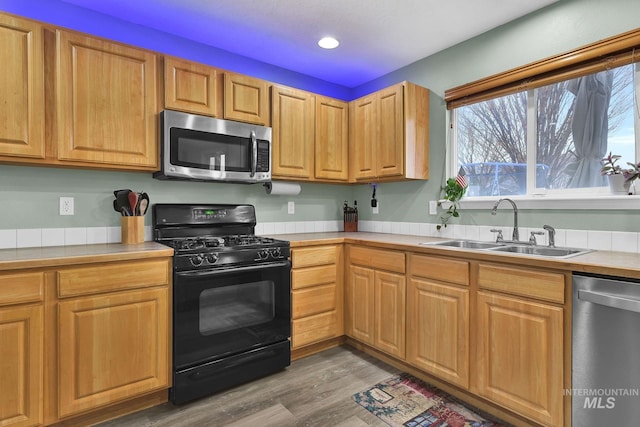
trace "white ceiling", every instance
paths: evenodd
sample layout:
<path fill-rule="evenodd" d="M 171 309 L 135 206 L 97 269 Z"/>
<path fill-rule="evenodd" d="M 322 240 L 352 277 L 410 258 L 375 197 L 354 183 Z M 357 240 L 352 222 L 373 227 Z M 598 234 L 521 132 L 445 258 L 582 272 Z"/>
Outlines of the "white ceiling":
<path fill-rule="evenodd" d="M 355 87 L 548 5 L 559 0 L 143 0 L 62 0 L 69 3 L 173 34 L 347 87 Z M 317 47 L 317 39 L 329 34 L 340 40 L 340 47 L 329 51 Z"/>

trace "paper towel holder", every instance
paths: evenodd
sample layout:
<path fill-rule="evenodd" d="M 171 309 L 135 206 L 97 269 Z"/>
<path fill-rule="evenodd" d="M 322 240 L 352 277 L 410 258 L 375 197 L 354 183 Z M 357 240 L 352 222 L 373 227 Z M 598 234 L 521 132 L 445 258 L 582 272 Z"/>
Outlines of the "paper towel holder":
<path fill-rule="evenodd" d="M 281 182 L 277 183 L 267 182 L 263 184 L 263 185 L 267 194 L 270 195 L 289 195 L 294 196 L 299 194 L 301 190 L 299 183 L 289 183 Z"/>

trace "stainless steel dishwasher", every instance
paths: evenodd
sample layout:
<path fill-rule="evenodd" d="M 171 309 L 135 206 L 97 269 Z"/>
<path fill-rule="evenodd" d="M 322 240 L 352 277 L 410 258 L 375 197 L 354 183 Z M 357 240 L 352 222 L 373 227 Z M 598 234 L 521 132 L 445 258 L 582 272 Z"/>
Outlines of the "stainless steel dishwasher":
<path fill-rule="evenodd" d="M 612 277 L 580 275 L 574 274 L 573 279 L 572 350 L 572 427 L 611 426 L 621 427 L 640 425 L 640 282 Z"/>

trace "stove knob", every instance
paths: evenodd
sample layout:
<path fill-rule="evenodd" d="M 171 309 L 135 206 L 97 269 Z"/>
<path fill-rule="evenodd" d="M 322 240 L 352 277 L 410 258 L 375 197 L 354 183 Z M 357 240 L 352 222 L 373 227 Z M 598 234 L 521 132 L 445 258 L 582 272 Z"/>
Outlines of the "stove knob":
<path fill-rule="evenodd" d="M 210 264 L 214 264 L 218 259 L 218 255 L 216 254 L 208 254 L 206 257 L 207 262 Z"/>
<path fill-rule="evenodd" d="M 271 249 L 271 255 L 274 259 L 282 257 L 281 250 L 281 249 L 277 247 Z"/>
<path fill-rule="evenodd" d="M 260 250 L 258 253 L 258 257 L 260 260 L 264 260 L 268 259 L 269 255 L 269 252 L 265 249 L 264 250 Z"/>
<path fill-rule="evenodd" d="M 198 255 L 195 256 L 190 258 L 190 261 L 193 266 L 200 266 L 203 262 L 204 260 L 202 256 Z"/>

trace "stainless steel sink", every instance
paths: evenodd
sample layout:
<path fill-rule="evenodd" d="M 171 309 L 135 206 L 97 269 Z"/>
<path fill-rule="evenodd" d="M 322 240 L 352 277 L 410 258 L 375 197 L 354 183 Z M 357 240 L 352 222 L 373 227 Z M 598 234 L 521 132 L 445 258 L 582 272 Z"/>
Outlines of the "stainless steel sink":
<path fill-rule="evenodd" d="M 557 258 L 567 258 L 591 252 L 591 250 L 585 249 L 556 247 L 534 246 L 526 245 L 526 243 L 520 244 L 508 242 L 501 243 L 477 241 L 460 239 L 452 240 L 432 242 L 426 242 L 420 243 L 420 245 L 431 246 L 439 246 L 456 248 L 484 250 L 498 252 L 503 252 L 515 254 L 530 255 Z"/>
<path fill-rule="evenodd" d="M 532 246 L 512 245 L 506 245 L 508 246 L 497 247 L 490 249 L 493 251 L 507 252 L 511 253 L 549 257 L 560 258 L 566 258 L 590 252 L 592 250 L 572 248 L 548 247 Z"/>
<path fill-rule="evenodd" d="M 472 249 L 488 249 L 501 247 L 502 245 L 497 243 L 476 241 L 464 240 L 449 240 L 447 241 L 433 242 L 429 242 L 419 243 L 422 245 L 427 245 L 444 246 L 461 248 Z"/>

